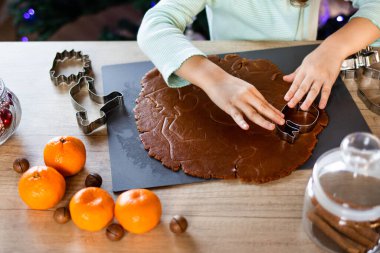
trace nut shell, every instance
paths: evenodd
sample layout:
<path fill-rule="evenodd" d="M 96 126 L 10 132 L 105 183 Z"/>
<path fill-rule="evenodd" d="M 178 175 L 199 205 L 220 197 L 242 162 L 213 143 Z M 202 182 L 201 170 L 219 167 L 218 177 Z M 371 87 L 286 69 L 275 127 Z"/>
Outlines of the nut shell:
<path fill-rule="evenodd" d="M 71 217 L 69 209 L 65 207 L 61 207 L 56 209 L 53 216 L 55 221 L 60 224 L 64 224 L 70 221 Z"/>
<path fill-rule="evenodd" d="M 185 217 L 179 215 L 175 215 L 170 222 L 170 229 L 173 233 L 178 234 L 185 232 L 188 226 L 188 223 Z"/>
<path fill-rule="evenodd" d="M 109 240 L 114 241 L 118 241 L 123 237 L 125 232 L 122 226 L 118 224 L 114 223 L 113 223 L 109 225 L 106 230 L 106 235 Z"/>
<path fill-rule="evenodd" d="M 99 174 L 95 173 L 91 173 L 86 177 L 85 182 L 85 186 L 88 187 L 101 187 L 102 183 L 102 178 Z"/>
<path fill-rule="evenodd" d="M 30 166 L 29 161 L 25 158 L 20 158 L 16 159 L 13 163 L 13 169 L 18 173 L 23 173 L 27 170 L 28 170 Z"/>

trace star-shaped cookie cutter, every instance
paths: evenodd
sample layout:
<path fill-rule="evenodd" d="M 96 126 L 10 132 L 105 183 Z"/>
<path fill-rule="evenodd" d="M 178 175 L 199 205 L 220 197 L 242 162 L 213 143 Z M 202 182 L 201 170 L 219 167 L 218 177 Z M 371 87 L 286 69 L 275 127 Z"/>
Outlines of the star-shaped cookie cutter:
<path fill-rule="evenodd" d="M 289 143 L 294 143 L 297 138 L 298 138 L 300 134 L 306 133 L 312 131 L 316 124 L 318 120 L 320 113 L 318 109 L 315 105 L 311 105 L 308 110 L 303 110 L 299 107 L 301 107 L 302 102 L 300 102 L 293 108 L 288 107 L 286 104 L 281 111 L 285 116 L 285 125 L 276 125 L 276 132 L 279 137 Z M 298 112 L 304 112 L 309 114 L 313 117 L 313 121 L 308 124 L 302 124 L 295 122 L 291 119 L 287 119 L 290 114 L 300 113 Z"/>
<path fill-rule="evenodd" d="M 100 127 L 106 124 L 108 118 L 111 111 L 123 104 L 123 96 L 120 92 L 114 91 L 107 95 L 97 95 L 94 83 L 96 81 L 90 75 L 92 71 L 91 62 L 88 55 L 84 55 L 79 51 L 68 51 L 66 50 L 61 53 L 57 53 L 50 71 L 50 75 L 51 79 L 56 86 L 63 84 L 68 86 L 75 83 L 70 89 L 71 102 L 77 111 L 76 116 L 78 125 L 85 134 L 89 134 Z M 75 98 L 82 88 L 87 88 L 91 100 L 99 104 L 105 104 L 99 109 L 100 117 L 91 122 L 88 119 L 87 111 Z M 57 75 L 57 67 L 59 62 L 63 62 L 70 59 L 72 59 L 81 61 L 83 66 L 83 71 L 78 72 L 76 75 L 72 74 L 70 76 L 62 75 Z"/>

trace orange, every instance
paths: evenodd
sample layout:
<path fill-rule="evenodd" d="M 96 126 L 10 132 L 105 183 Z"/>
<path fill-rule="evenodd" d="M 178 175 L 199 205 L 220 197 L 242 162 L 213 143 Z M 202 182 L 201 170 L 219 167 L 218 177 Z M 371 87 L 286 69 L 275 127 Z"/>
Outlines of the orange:
<path fill-rule="evenodd" d="M 89 231 L 98 231 L 102 229 L 110 223 L 113 218 L 114 214 L 114 201 L 108 192 L 100 188 L 96 187 L 87 187 L 77 192 L 72 198 L 70 202 L 69 206 L 71 217 L 75 225 L 81 229 Z"/>
<path fill-rule="evenodd" d="M 159 198 L 152 191 L 144 189 L 135 189 L 124 192 L 118 198 L 116 202 L 115 209 L 115 214 L 116 218 L 123 227 L 128 231 L 132 233 L 139 234 L 147 232 L 154 228 L 159 222 L 161 217 L 162 211 L 161 203 Z"/>
<path fill-rule="evenodd" d="M 30 208 L 34 209 L 43 210 L 48 209 L 53 207 L 61 200 L 64 195 L 66 187 L 66 183 L 64 177 L 58 172 L 54 168 L 43 166 L 35 166 L 24 172 L 19 181 L 18 188 L 20 197 Z"/>
<path fill-rule="evenodd" d="M 85 146 L 81 140 L 75 137 L 69 136 L 61 136 L 51 139 L 46 145 L 44 151 L 44 160 L 46 165 L 52 167 L 56 169 L 64 176 L 71 176 L 76 174 L 83 169 L 86 159 L 86 151 Z"/>

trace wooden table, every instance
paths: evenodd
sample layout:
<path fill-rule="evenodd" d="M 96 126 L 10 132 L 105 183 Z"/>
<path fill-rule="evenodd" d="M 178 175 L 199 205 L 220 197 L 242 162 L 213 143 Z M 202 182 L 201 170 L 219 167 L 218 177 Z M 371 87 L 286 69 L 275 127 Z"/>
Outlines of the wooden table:
<path fill-rule="evenodd" d="M 0 147 L 0 252 L 135 252 L 305 252 L 321 252 L 308 238 L 302 228 L 301 219 L 304 191 L 312 170 L 296 171 L 290 176 L 280 180 L 262 185 L 245 184 L 238 181 L 216 181 L 190 185 L 162 188 L 155 191 L 161 199 L 163 206 L 163 215 L 161 224 L 151 232 L 141 235 L 128 234 L 119 242 L 109 242 L 103 231 L 93 233 L 81 231 L 71 222 L 64 225 L 57 225 L 52 218 L 53 210 L 43 211 L 29 210 L 18 196 L 17 187 L 19 175 L 11 169 L 14 158 L 27 157 L 32 165 L 43 165 L 43 158 L 42 154 L 45 143 L 52 137 L 60 135 L 76 135 L 86 143 L 88 159 L 84 171 L 72 178 L 67 179 L 67 192 L 64 199 L 58 206 L 67 204 L 71 196 L 84 186 L 84 179 L 88 172 L 99 172 L 104 180 L 103 188 L 111 192 L 111 177 L 107 135 L 105 128 L 90 136 L 84 136 L 77 126 L 73 108 L 66 89 L 55 87 L 50 81 L 49 70 L 56 52 L 69 49 L 81 50 L 90 55 L 99 86 L 101 85 L 101 74 L 100 70 L 102 65 L 141 61 L 147 59 L 139 49 L 135 42 L 81 42 L 13 43 L 0 43 L 0 75 L 8 87 L 15 92 L 21 101 L 23 112 L 21 124 L 15 135 Z M 309 44 L 305 42 L 200 42 L 196 45 L 208 53 L 218 53 L 251 50 Z M 355 83 L 351 81 L 346 83 L 370 127 L 376 135 L 380 137 L 380 117 L 367 110 L 355 94 Z M 186 216 L 190 225 L 187 233 L 177 236 L 170 232 L 168 226 L 169 221 L 174 214 L 182 214 Z"/>

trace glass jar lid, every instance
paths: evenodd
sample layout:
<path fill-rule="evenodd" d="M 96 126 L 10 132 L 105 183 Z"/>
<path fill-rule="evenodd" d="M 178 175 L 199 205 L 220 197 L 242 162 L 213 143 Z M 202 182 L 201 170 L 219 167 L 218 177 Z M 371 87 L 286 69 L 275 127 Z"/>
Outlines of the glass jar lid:
<path fill-rule="evenodd" d="M 314 190 L 317 201 L 327 210 L 343 219 L 358 221 L 368 221 L 380 219 L 380 141 L 376 136 L 366 133 L 354 133 L 345 137 L 341 144 L 340 148 L 334 149 L 321 156 L 317 161 L 314 167 L 313 174 Z"/>

